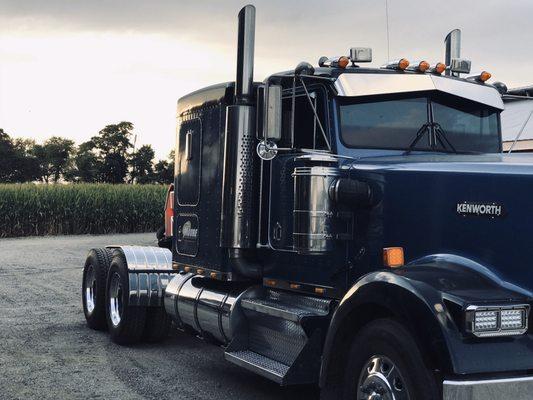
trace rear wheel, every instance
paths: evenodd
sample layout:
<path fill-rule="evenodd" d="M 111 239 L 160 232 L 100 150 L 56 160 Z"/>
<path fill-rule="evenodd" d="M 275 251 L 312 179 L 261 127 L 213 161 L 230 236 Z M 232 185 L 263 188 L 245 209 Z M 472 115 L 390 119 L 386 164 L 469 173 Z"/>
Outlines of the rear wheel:
<path fill-rule="evenodd" d="M 353 342 L 344 380 L 344 400 L 438 400 L 438 393 L 436 380 L 432 372 L 425 367 L 421 354 L 415 342 L 405 327 L 396 321 L 388 319 L 380 319 L 370 323 L 359 332 Z"/>
<path fill-rule="evenodd" d="M 107 304 L 106 309 L 107 323 L 111 338 L 115 343 L 122 344 L 132 344 L 138 342 L 142 337 L 146 315 L 146 307 L 135 306 L 129 305 L 129 280 L 127 264 L 126 260 L 122 251 L 116 250 L 112 259 L 107 279 L 106 294 L 107 292 Z"/>
<path fill-rule="evenodd" d="M 82 285 L 82 298 L 83 308 L 87 324 L 90 328 L 98 330 L 103 330 L 107 329 L 106 316 L 106 300 L 105 296 L 106 292 L 106 279 L 111 260 L 111 251 L 105 248 L 91 249 L 86 260 L 83 272 Z"/>

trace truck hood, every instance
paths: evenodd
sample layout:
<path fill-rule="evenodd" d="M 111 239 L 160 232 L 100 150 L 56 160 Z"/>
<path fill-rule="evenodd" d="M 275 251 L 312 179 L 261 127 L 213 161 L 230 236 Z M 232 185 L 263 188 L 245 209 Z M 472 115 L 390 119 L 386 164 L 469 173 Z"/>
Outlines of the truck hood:
<path fill-rule="evenodd" d="M 481 265 L 504 282 L 508 282 L 524 295 L 531 297 L 533 293 L 533 194 L 533 155 L 513 154 L 479 155 L 413 154 L 406 156 L 395 156 L 363 158 L 351 163 L 350 167 L 353 177 L 371 182 L 379 197 L 377 205 L 372 212 L 375 223 L 366 230 L 370 240 L 379 241 L 383 237 L 383 243 L 377 242 L 382 247 L 399 246 L 404 248 L 407 262 L 415 262 L 425 257 L 445 253 L 463 257 Z"/>

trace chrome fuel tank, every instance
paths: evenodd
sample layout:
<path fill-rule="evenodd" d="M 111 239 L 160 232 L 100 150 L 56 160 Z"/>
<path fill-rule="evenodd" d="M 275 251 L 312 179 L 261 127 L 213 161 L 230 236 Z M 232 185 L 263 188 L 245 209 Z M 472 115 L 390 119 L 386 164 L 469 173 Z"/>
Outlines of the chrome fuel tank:
<path fill-rule="evenodd" d="M 166 289 L 164 303 L 166 311 L 179 326 L 188 326 L 202 336 L 208 335 L 225 344 L 229 342 L 243 320 L 243 315 L 239 306 L 241 298 L 248 292 L 252 292 L 254 288 L 236 289 L 231 289 L 208 287 L 209 279 L 189 273 L 176 275 L 170 282 Z"/>

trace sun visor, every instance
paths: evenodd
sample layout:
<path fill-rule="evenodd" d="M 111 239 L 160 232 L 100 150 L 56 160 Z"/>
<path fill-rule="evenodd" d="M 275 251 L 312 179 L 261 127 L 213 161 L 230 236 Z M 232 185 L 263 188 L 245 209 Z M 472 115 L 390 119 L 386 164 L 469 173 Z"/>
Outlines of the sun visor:
<path fill-rule="evenodd" d="M 494 87 L 490 86 L 453 78 L 424 74 L 384 74 L 346 73 L 340 75 L 335 83 L 338 95 L 345 97 L 353 97 L 377 95 L 426 91 L 436 90 L 477 102 L 499 109 L 504 109 L 502 98 L 498 91 Z"/>

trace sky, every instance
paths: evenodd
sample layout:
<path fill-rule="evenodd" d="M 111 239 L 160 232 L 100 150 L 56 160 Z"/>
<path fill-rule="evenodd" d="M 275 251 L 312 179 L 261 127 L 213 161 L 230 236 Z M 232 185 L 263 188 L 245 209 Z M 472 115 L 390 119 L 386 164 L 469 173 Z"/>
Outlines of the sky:
<path fill-rule="evenodd" d="M 86 141 L 106 125 L 126 120 L 134 123 L 137 145 L 152 144 L 158 158 L 165 158 L 175 144 L 176 102 L 181 96 L 205 86 L 235 79 L 237 15 L 240 8 L 249 2 L 225 0 L 0 0 L 0 127 L 14 137 L 29 137 L 42 141 L 54 135 L 68 137 L 79 143 Z M 504 81 L 510 88 L 533 84 L 533 22 L 533 0 L 447 0 L 442 2 L 422 0 L 388 0 L 390 59 L 405 57 L 412 60 L 444 61 L 443 39 L 451 29 L 461 28 L 463 41 L 462 56 L 472 60 L 474 71 L 489 70 L 493 75 L 493 80 Z M 347 55 L 352 46 L 373 47 L 373 66 L 380 66 L 387 61 L 387 45 L 385 0 L 259 0 L 250 2 L 257 7 L 255 63 L 255 80 L 260 81 L 270 74 L 293 68 L 302 60 L 316 65 L 320 56 Z"/>

